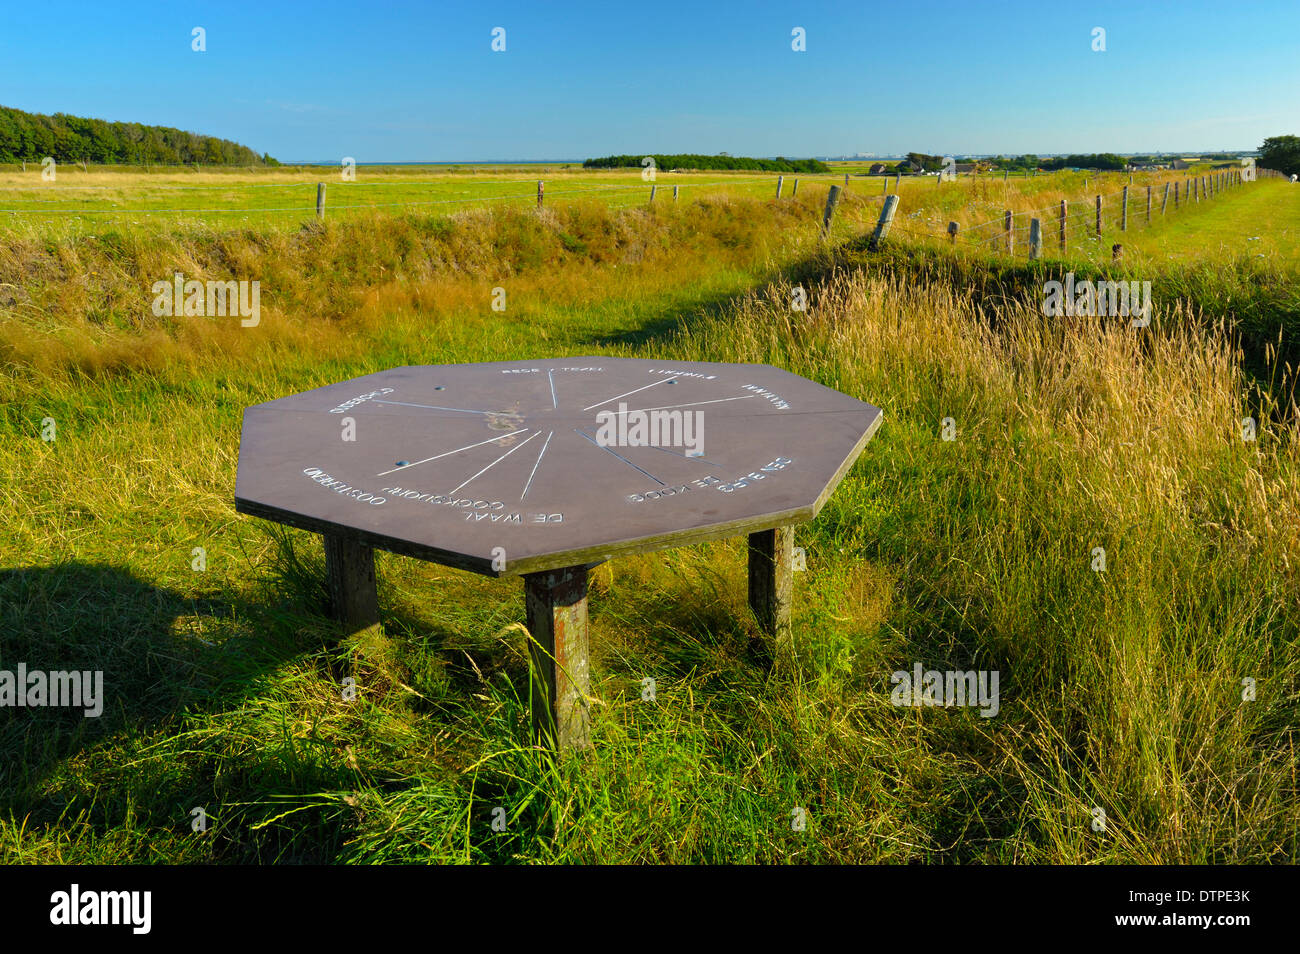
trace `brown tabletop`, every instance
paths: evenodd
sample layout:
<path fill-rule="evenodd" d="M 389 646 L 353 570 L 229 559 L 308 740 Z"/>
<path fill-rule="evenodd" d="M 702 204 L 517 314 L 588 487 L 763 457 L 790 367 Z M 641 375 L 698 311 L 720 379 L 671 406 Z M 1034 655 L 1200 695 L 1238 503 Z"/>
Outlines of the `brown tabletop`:
<path fill-rule="evenodd" d="M 664 548 L 808 521 L 814 517 L 881 421 L 880 409 L 778 368 L 764 365 L 662 361 L 591 356 L 530 361 L 399 367 L 250 407 L 244 413 L 235 497 L 237 510 L 308 530 L 354 538 L 358 543 L 489 575 L 508 576 L 600 562 L 616 555 Z"/>

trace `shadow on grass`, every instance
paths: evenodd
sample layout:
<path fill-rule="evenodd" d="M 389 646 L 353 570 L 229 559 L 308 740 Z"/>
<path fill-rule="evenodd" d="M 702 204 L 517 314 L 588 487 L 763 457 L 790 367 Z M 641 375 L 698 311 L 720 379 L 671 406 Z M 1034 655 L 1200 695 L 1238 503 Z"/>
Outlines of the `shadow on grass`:
<path fill-rule="evenodd" d="M 268 794 L 346 786 L 350 772 L 329 767 L 315 758 L 285 759 L 282 750 L 237 753 L 211 729 L 201 730 L 207 742 L 182 737 L 195 732 L 195 723 L 254 707 L 270 676 L 290 660 L 320 652 L 283 620 L 293 608 L 249 604 L 225 594 L 195 598 L 147 582 L 119 567 L 71 563 L 0 571 L 0 670 L 11 673 L 60 672 L 88 674 L 76 705 L 57 705 L 49 692 L 43 705 L 5 708 L 0 726 L 0 811 L 34 832 L 49 826 L 106 832 L 131 819 L 130 827 L 161 827 L 177 833 L 189 830 L 191 806 L 213 806 L 214 787 L 244 801 Z M 235 853 L 265 860 L 267 844 Z M 159 741 L 172 755 L 140 756 Z M 196 760 L 188 749 L 207 746 Z"/>
<path fill-rule="evenodd" d="M 617 346 L 638 348 L 656 343 L 669 341 L 695 324 L 726 314 L 748 295 L 795 273 L 808 270 L 809 266 L 806 260 L 788 266 L 767 268 L 749 281 L 741 292 L 718 292 L 702 295 L 686 300 L 671 298 L 661 305 L 638 311 L 632 327 L 590 335 L 582 340 L 583 344 L 605 347 Z M 818 255 L 813 258 L 818 261 L 824 260 Z"/>

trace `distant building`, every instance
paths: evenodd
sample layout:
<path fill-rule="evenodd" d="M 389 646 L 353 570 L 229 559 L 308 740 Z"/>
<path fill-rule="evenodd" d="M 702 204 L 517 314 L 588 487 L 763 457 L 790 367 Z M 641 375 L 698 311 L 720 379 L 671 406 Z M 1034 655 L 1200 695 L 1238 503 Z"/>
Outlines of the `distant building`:
<path fill-rule="evenodd" d="M 868 174 L 875 175 L 883 174 L 886 169 L 885 163 L 876 162 L 870 166 Z"/>
<path fill-rule="evenodd" d="M 1180 158 L 1173 160 L 1170 164 L 1170 168 L 1176 170 L 1185 170 L 1191 168 L 1191 163 L 1199 160 L 1193 159 L 1191 160 Z"/>

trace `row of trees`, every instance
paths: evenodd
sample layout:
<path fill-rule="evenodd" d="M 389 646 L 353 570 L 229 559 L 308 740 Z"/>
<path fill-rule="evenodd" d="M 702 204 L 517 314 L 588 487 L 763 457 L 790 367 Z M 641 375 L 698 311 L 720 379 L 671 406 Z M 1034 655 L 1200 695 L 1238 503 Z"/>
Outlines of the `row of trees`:
<path fill-rule="evenodd" d="M 1278 171 L 1288 175 L 1300 175 L 1300 137 L 1292 134 L 1267 138 L 1259 149 L 1258 166 Z"/>
<path fill-rule="evenodd" d="M 82 161 L 109 164 L 163 164 L 280 165 L 268 155 L 259 156 L 247 147 L 231 141 L 166 127 L 107 121 L 58 113 L 51 115 L 35 114 L 0 106 L 0 162 L 39 161 L 48 155 L 60 162 Z"/>
<path fill-rule="evenodd" d="M 642 168 L 643 160 L 649 155 L 659 170 L 683 169 L 698 170 L 752 170 L 785 173 L 826 173 L 832 171 L 825 163 L 814 159 L 788 159 L 781 157 L 774 159 L 762 159 L 730 156 L 725 154 L 710 156 L 695 154 L 664 155 L 660 154 L 640 154 L 636 155 L 622 155 L 588 159 L 583 162 L 583 168 Z"/>
<path fill-rule="evenodd" d="M 1101 154 L 1073 154 L 1062 157 L 1055 157 L 1044 160 L 1040 163 L 1039 168 L 1050 171 L 1066 168 L 1077 168 L 1097 170 L 1123 171 L 1127 166 L 1128 161 L 1124 156 L 1108 153 Z"/>
<path fill-rule="evenodd" d="M 1078 168 L 1121 171 L 1126 168 L 1127 161 L 1125 157 L 1116 154 L 1104 153 L 1102 154 L 1073 154 L 1066 156 L 1057 156 L 1044 159 L 1034 154 L 1027 154 L 1016 157 L 999 157 L 989 160 L 996 169 L 1023 170 L 1041 169 L 1050 171 L 1066 168 Z"/>

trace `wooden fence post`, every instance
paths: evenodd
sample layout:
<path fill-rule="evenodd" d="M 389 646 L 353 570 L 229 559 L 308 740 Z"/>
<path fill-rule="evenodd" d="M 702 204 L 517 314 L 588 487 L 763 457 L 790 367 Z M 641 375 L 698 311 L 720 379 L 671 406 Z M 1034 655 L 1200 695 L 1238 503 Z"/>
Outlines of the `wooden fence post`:
<path fill-rule="evenodd" d="M 678 201 L 678 194 L 679 186 L 674 184 L 673 189 L 673 201 L 676 202 Z"/>
<path fill-rule="evenodd" d="M 1058 229 L 1059 233 L 1059 248 L 1063 254 L 1067 249 L 1067 237 L 1068 205 L 1067 200 L 1062 199 L 1060 203 L 1058 215 L 1059 219 Z"/>
<path fill-rule="evenodd" d="M 841 189 L 838 185 L 831 185 L 827 201 L 824 212 L 821 235 L 824 239 L 829 236 L 834 213 L 840 197 Z"/>
<path fill-rule="evenodd" d="M 955 245 L 956 238 L 958 233 L 959 227 L 958 223 L 954 221 L 950 221 L 947 227 L 947 231 L 950 242 L 951 245 Z"/>
<path fill-rule="evenodd" d="M 896 174 L 895 177 L 894 187 L 894 191 L 897 193 L 899 190 L 901 178 L 901 174 Z"/>
<path fill-rule="evenodd" d="M 1152 197 L 1152 186 L 1147 184 L 1146 191 L 1146 203 L 1145 222 L 1149 225 L 1151 219 Z"/>
<path fill-rule="evenodd" d="M 1123 249 L 1123 245 L 1117 243 L 1112 245 L 1112 262 L 1118 262 L 1122 257 Z"/>
<path fill-rule="evenodd" d="M 888 194 L 888 175 L 882 177 L 882 195 Z"/>
<path fill-rule="evenodd" d="M 869 247 L 874 250 L 885 240 L 889 232 L 899 201 L 899 196 L 894 193 L 885 198 L 879 219 L 870 240 Z"/>
<path fill-rule="evenodd" d="M 652 185 L 649 200 L 653 204 L 656 195 L 657 185 Z"/>
<path fill-rule="evenodd" d="M 799 181 L 797 177 L 793 180 L 792 191 L 792 198 L 796 197 Z"/>
<path fill-rule="evenodd" d="M 1128 211 L 1129 189 L 1127 185 L 1123 187 L 1122 196 L 1122 203 L 1120 231 L 1127 231 Z"/>
<path fill-rule="evenodd" d="M 784 178 L 784 175 L 779 175 L 777 180 L 776 191 L 776 198 L 780 199 L 782 194 Z"/>
<path fill-rule="evenodd" d="M 850 177 L 848 173 L 845 173 L 844 178 L 844 187 L 847 191 L 849 184 L 849 179 Z"/>
<path fill-rule="evenodd" d="M 1009 168 L 1004 168 L 1004 182 L 1006 182 L 1009 174 Z"/>
<path fill-rule="evenodd" d="M 1166 208 L 1168 203 L 1171 185 L 1168 181 L 1165 184 L 1162 200 L 1161 209 L 1161 215 L 1164 216 L 1166 212 Z"/>
<path fill-rule="evenodd" d="M 1173 182 L 1173 195 L 1175 211 L 1179 209 L 1180 202 L 1179 189 L 1180 184 L 1177 182 Z"/>
<path fill-rule="evenodd" d="M 1036 260 L 1040 258 L 1041 254 L 1041 226 L 1039 218 L 1031 218 L 1029 232 L 1029 260 Z"/>
<path fill-rule="evenodd" d="M 1004 228 L 1006 240 L 1006 250 L 1008 254 L 1013 254 L 1014 250 L 1014 234 L 1013 223 L 1014 219 L 1012 210 L 1005 210 L 1004 215 Z"/>
<path fill-rule="evenodd" d="M 1097 237 L 1100 237 L 1102 233 L 1102 195 L 1096 195 L 1095 200 L 1095 232 Z"/>
<path fill-rule="evenodd" d="M 326 196 L 326 184 L 320 181 L 317 188 L 316 205 L 316 214 L 318 219 L 323 221 L 325 212 Z"/>
<path fill-rule="evenodd" d="M 537 185 L 537 206 L 540 210 L 543 206 L 544 194 L 544 184 L 543 180 L 538 180 Z"/>

